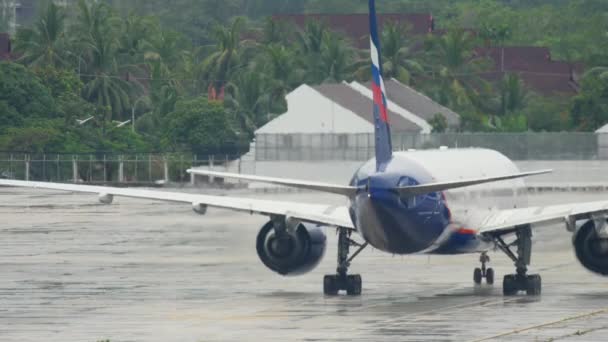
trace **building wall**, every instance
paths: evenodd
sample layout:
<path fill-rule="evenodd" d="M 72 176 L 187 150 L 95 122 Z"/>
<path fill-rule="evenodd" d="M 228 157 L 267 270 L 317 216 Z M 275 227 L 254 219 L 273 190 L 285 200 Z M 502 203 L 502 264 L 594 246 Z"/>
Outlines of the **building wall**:
<path fill-rule="evenodd" d="M 270 122 L 256 131 L 256 135 L 261 134 L 309 133 L 333 133 L 335 134 L 346 133 L 354 134 L 359 133 L 373 133 L 373 125 L 358 116 L 352 112 L 333 102 L 322 95 L 307 85 L 303 85 L 286 96 L 288 111 Z"/>

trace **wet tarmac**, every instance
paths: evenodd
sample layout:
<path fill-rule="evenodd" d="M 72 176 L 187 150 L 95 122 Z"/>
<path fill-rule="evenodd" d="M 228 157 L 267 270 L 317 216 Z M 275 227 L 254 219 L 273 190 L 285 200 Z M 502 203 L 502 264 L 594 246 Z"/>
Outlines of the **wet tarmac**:
<path fill-rule="evenodd" d="M 543 294 L 539 297 L 503 297 L 500 286 L 472 286 L 472 269 L 477 266 L 478 255 L 450 256 L 392 256 L 368 248 L 354 262 L 351 272 L 363 274 L 364 288 L 362 297 L 323 297 L 322 276 L 335 270 L 335 233 L 330 230 L 328 254 L 316 270 L 302 277 L 284 278 L 269 272 L 258 260 L 253 240 L 266 218 L 212 209 L 206 216 L 197 216 L 185 205 L 121 199 L 111 206 L 96 204 L 96 196 L 6 188 L 0 188 L 0 341 L 173 341 L 589 341 L 604 341 L 608 332 L 608 279 L 589 273 L 575 261 L 568 235 L 563 227 L 547 227 L 537 233 L 532 271 L 538 271 L 543 277 Z M 534 205 L 607 199 L 607 194 L 552 194 L 533 196 Z M 330 202 L 341 201 L 330 196 L 306 194 L 256 194 L 266 198 Z M 500 284 L 503 275 L 514 271 L 510 260 L 497 251 L 490 255 Z"/>

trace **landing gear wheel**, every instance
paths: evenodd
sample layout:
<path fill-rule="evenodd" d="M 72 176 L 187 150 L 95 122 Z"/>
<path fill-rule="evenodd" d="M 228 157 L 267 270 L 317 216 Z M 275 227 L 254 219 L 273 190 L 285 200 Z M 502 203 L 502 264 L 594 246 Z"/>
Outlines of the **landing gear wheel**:
<path fill-rule="evenodd" d="M 503 292 L 505 296 L 511 296 L 516 294 L 520 291 L 525 291 L 527 295 L 534 296 L 540 295 L 542 286 L 540 275 L 528 275 L 527 272 L 531 261 L 532 243 L 531 239 L 532 235 L 532 231 L 530 225 L 517 226 L 514 231 L 516 239 L 508 244 L 501 235 L 493 236 L 497 247 L 501 250 L 514 262 L 516 269 L 516 274 L 506 275 L 503 280 Z"/>
<path fill-rule="evenodd" d="M 324 294 L 328 296 L 336 296 L 338 293 L 339 288 L 338 287 L 338 281 L 337 276 L 333 275 L 325 275 L 324 280 Z"/>
<path fill-rule="evenodd" d="M 542 281 L 540 275 L 528 275 L 526 279 L 526 291 L 527 295 L 532 296 L 537 296 L 541 294 L 542 285 Z"/>
<path fill-rule="evenodd" d="M 511 296 L 515 295 L 518 291 L 518 282 L 516 276 L 517 275 L 505 275 L 503 279 L 503 294 L 506 296 Z"/>
<path fill-rule="evenodd" d="M 360 244 L 349 238 L 351 237 L 352 231 L 344 228 L 338 228 L 338 266 L 334 275 L 326 275 L 324 278 L 324 294 L 330 296 L 334 296 L 338 294 L 338 292 L 344 290 L 350 296 L 357 296 L 361 294 L 362 290 L 362 279 L 360 275 L 348 275 L 348 269 L 352 260 L 363 250 L 367 247 L 368 243 Z M 358 246 L 358 250 L 349 257 L 349 250 L 351 246 Z"/>
<path fill-rule="evenodd" d="M 492 285 L 494 284 L 494 275 L 495 277 L 494 271 L 492 268 L 488 268 L 485 275 L 486 281 L 487 284 Z"/>
<path fill-rule="evenodd" d="M 362 279 L 360 275 L 351 275 L 347 276 L 347 285 L 346 292 L 347 290 L 347 295 L 352 296 L 357 296 L 361 294 L 362 290 Z"/>
<path fill-rule="evenodd" d="M 473 277 L 474 283 L 478 285 L 481 284 L 482 280 L 482 270 L 479 268 L 475 268 Z"/>

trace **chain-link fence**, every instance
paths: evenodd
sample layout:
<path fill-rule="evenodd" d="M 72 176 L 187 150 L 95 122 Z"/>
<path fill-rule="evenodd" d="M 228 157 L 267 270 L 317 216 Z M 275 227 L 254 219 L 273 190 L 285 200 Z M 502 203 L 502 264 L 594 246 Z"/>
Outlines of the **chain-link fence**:
<path fill-rule="evenodd" d="M 497 150 L 514 160 L 585 160 L 604 159 L 608 158 L 608 135 L 589 133 L 511 133 L 507 134 L 485 133 L 446 133 L 442 134 L 401 134 L 392 136 L 394 150 L 425 149 L 437 148 L 444 146 L 455 148 L 477 147 Z M 256 136 L 255 153 L 256 161 L 290 160 L 295 161 L 318 160 L 354 160 L 361 161 L 371 159 L 374 155 L 374 135 L 370 134 L 261 134 Z"/>
<path fill-rule="evenodd" d="M 190 175 L 185 171 L 192 167 L 224 167 L 240 157 L 235 155 L 221 155 L 199 156 L 187 153 L 167 154 L 82 154 L 75 155 L 59 154 L 35 154 L 0 152 L 0 178 L 5 178 L 38 181 L 90 183 L 152 184 L 162 182 L 191 182 Z"/>

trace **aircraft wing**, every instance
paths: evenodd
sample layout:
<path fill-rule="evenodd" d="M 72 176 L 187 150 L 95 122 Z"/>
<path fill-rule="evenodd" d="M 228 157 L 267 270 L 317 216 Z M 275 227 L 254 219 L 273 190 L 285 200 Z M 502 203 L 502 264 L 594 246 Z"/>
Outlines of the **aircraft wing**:
<path fill-rule="evenodd" d="M 566 223 L 572 230 L 575 221 L 584 218 L 602 214 L 608 214 L 608 201 L 598 201 L 596 202 L 576 203 L 572 204 L 545 206 L 533 207 L 517 209 L 503 210 L 488 217 L 480 229 L 479 233 L 488 235 L 508 233 L 513 230 L 518 226 L 531 224 L 560 223 Z"/>
<path fill-rule="evenodd" d="M 294 218 L 302 221 L 332 226 L 354 229 L 347 207 L 282 201 L 263 200 L 246 198 L 204 195 L 148 190 L 123 188 L 42 182 L 31 182 L 0 179 L 0 186 L 8 186 L 45 189 L 98 194 L 101 198 L 109 196 L 117 196 L 173 202 L 178 202 L 204 206 L 228 209 L 254 214 L 269 215 L 279 215 Z"/>

